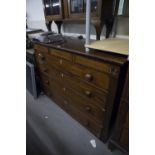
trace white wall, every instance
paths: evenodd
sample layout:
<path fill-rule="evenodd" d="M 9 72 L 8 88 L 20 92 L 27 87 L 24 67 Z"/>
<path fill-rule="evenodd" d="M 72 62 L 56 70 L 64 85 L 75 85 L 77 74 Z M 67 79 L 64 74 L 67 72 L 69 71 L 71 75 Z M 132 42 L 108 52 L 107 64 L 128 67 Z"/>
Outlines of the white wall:
<path fill-rule="evenodd" d="M 26 9 L 27 21 L 28 27 L 33 28 L 39 28 L 46 29 L 45 21 L 44 16 L 43 7 L 42 0 L 26 0 Z"/>
<path fill-rule="evenodd" d="M 40 28 L 46 31 L 47 31 L 47 27 L 46 29 L 44 14 L 42 0 L 26 0 L 27 4 L 26 6 L 27 16 L 27 21 L 28 27 L 33 28 Z M 62 27 L 62 34 L 66 35 L 70 35 L 74 36 L 83 35 L 84 37 L 85 33 L 85 24 L 81 24 L 74 22 L 76 23 L 64 23 Z M 121 18 L 119 18 L 118 21 L 116 31 L 116 35 L 119 37 L 124 37 L 124 38 L 128 37 L 129 33 L 129 18 L 125 17 Z M 94 27 L 92 25 L 91 28 L 91 38 L 94 39 L 96 38 L 95 31 Z M 52 31 L 53 31 L 57 32 L 57 28 L 55 24 L 56 23 L 52 23 Z M 105 28 L 103 28 L 101 36 L 101 38 L 105 38 Z"/>
<path fill-rule="evenodd" d="M 43 8 L 42 0 L 26 0 L 26 7 L 27 21 L 28 27 L 33 28 L 40 28 L 46 31 L 47 31 L 47 28 L 45 24 L 45 20 Z M 57 32 L 57 28 L 55 24 L 52 24 L 52 29 Z"/>

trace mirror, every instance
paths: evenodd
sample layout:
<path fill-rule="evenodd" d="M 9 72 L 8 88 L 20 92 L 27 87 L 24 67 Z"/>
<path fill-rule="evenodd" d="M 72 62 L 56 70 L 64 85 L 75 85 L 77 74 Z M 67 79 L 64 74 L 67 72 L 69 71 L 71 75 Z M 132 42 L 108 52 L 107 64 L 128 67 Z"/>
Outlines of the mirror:
<path fill-rule="evenodd" d="M 118 15 L 123 16 L 124 16 L 128 17 L 129 15 L 129 0 L 120 0 L 119 5 L 118 11 Z"/>
<path fill-rule="evenodd" d="M 45 12 L 47 16 L 50 15 L 48 16 L 53 15 L 59 15 L 60 13 L 60 0 L 44 0 Z"/>

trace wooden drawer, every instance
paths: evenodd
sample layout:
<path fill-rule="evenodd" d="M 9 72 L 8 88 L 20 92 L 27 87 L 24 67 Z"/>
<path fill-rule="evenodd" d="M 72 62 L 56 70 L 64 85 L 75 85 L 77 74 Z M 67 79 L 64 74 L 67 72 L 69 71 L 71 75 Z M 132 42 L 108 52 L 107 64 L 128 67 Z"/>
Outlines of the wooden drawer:
<path fill-rule="evenodd" d="M 41 74 L 40 78 L 42 82 L 42 88 L 45 94 L 54 100 L 56 104 L 57 104 L 63 109 L 67 111 L 68 111 L 68 107 L 67 103 L 64 99 L 62 95 L 60 95 L 60 89 L 59 89 L 52 84 L 51 80 L 49 80 L 49 79 L 45 74 Z"/>
<path fill-rule="evenodd" d="M 50 57 L 50 59 L 48 59 L 48 63 L 52 66 L 61 71 L 69 73 L 76 76 L 82 80 L 101 89 L 108 90 L 110 81 L 110 77 L 106 74 L 101 72 L 99 72 L 95 70 L 82 66 L 71 63 L 68 61 L 61 59 L 59 59 L 55 57 Z"/>
<path fill-rule="evenodd" d="M 112 74 L 116 76 L 118 76 L 120 70 L 119 67 L 112 65 L 111 65 L 107 63 L 97 61 L 81 56 L 74 56 L 75 58 L 75 63 L 88 67 L 89 67 L 91 68 L 99 71 L 108 73 Z"/>
<path fill-rule="evenodd" d="M 59 70 L 63 70 L 65 72 L 69 72 L 70 74 L 71 70 L 71 66 L 74 64 L 71 62 L 66 60 L 53 56 L 49 56 L 47 60 L 49 65 Z"/>
<path fill-rule="evenodd" d="M 48 53 L 48 48 L 44 46 L 37 44 L 34 45 L 34 49 L 35 49 L 40 52 Z"/>
<path fill-rule="evenodd" d="M 62 51 L 55 49 L 50 49 L 50 50 L 49 54 L 53 56 L 55 56 L 59 58 L 65 59 L 71 61 L 72 61 L 72 54 L 64 51 Z"/>
<path fill-rule="evenodd" d="M 85 115 L 79 111 L 75 108 L 69 106 L 69 114 L 81 124 L 96 136 L 97 136 L 99 139 L 103 128 L 104 127 L 100 126 L 94 122 L 91 118 Z"/>
<path fill-rule="evenodd" d="M 106 90 L 106 92 L 109 88 L 110 79 L 108 75 L 101 72 L 95 71 L 95 70 L 84 67 L 83 66 L 73 65 L 72 69 L 72 73 L 77 76 L 81 79 L 89 83 L 90 84 L 94 85 L 99 88 L 102 89 Z"/>
<path fill-rule="evenodd" d="M 84 82 L 79 79 L 75 78 L 70 75 L 65 74 L 60 71 L 57 70 L 51 67 L 49 70 L 44 68 L 43 69 L 47 71 L 48 73 L 49 71 L 49 73 L 52 78 L 53 79 L 57 81 L 58 82 L 62 83 L 67 86 L 68 86 L 68 85 L 78 93 L 87 99 L 91 102 L 93 102 L 95 106 L 102 107 L 100 108 L 105 108 L 106 103 L 107 93 L 99 90 L 96 88 L 90 85 L 85 82 Z"/>
<path fill-rule="evenodd" d="M 95 121 L 97 121 L 97 122 L 102 124 L 104 118 L 105 110 L 104 108 L 99 108 L 93 105 L 93 102 L 89 102 L 87 101 L 82 97 L 81 97 L 73 92 L 74 91 L 67 87 L 66 87 L 63 85 L 59 85 L 58 82 L 54 81 L 50 81 L 50 89 L 52 89 L 52 91 L 57 91 L 65 100 L 66 98 L 67 105 L 68 103 L 71 107 L 72 106 L 78 110 L 84 113 L 84 115 L 88 115 L 89 116 Z"/>

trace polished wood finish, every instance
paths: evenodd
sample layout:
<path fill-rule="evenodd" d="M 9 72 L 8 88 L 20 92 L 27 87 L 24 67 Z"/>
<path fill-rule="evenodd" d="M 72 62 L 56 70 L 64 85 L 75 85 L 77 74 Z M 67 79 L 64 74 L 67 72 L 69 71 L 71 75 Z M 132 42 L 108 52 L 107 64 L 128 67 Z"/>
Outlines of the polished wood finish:
<path fill-rule="evenodd" d="M 120 149 L 125 152 L 129 152 L 129 72 L 127 72 L 126 80 L 125 85 L 123 91 L 122 97 L 121 98 L 119 110 L 117 116 L 117 118 L 113 133 L 112 137 L 109 143 L 109 148 L 112 150 L 117 148 Z"/>
<path fill-rule="evenodd" d="M 39 73 L 43 89 L 46 95 L 47 95 L 53 100 L 63 109 L 95 135 L 102 140 L 105 141 L 109 138 L 110 128 L 112 121 L 112 117 L 114 109 L 117 110 L 117 106 L 119 99 L 121 88 L 120 83 L 123 83 L 124 72 L 126 68 L 127 61 L 127 57 L 122 56 L 118 55 L 109 55 L 104 52 L 94 51 L 91 50 L 89 54 L 84 51 L 84 43 L 83 43 L 77 39 L 70 38 L 66 38 L 66 42 L 62 45 L 56 46 L 58 45 L 49 44 L 35 43 L 34 50 L 35 48 L 35 56 L 37 65 L 37 69 Z"/>
<path fill-rule="evenodd" d="M 59 50 L 55 49 L 50 49 L 50 53 L 49 54 L 53 56 L 55 56 L 61 59 L 61 58 L 64 59 L 71 61 L 72 61 L 72 54 L 69 53 L 64 51 L 63 52 Z"/>

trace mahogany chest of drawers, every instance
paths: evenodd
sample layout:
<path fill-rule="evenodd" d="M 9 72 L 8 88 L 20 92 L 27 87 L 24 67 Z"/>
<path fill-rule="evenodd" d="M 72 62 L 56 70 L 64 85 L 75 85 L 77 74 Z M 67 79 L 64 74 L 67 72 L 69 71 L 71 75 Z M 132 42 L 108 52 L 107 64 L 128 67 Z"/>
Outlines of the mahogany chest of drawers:
<path fill-rule="evenodd" d="M 57 104 L 75 119 L 88 129 L 92 133 L 99 138 L 104 141 L 106 141 L 109 135 L 111 123 L 114 116 L 113 114 L 117 107 L 122 87 L 120 83 L 123 83 L 123 79 L 127 61 L 126 57 L 119 56 L 115 56 L 108 54 L 95 51 L 92 51 L 88 54 L 84 52 L 84 44 L 80 42 L 78 44 L 78 40 L 72 40 L 68 39 L 66 43 L 60 46 L 49 44 L 35 43 L 34 47 L 35 51 L 35 57 L 37 65 L 37 70 L 39 73 L 42 86 L 44 92 L 48 96 Z"/>

